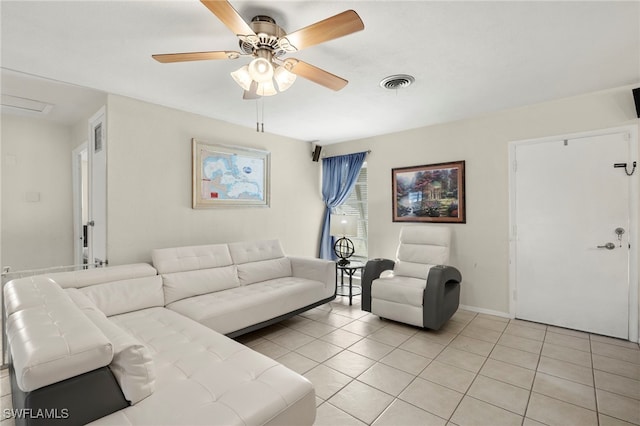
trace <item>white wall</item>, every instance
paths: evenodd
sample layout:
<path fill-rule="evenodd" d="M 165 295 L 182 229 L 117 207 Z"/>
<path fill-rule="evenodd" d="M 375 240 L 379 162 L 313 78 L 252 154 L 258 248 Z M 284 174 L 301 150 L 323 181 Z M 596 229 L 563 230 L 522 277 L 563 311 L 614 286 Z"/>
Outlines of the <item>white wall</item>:
<path fill-rule="evenodd" d="M 638 123 L 630 87 L 629 87 L 505 111 L 476 118 L 360 140 L 326 146 L 323 152 L 328 156 L 372 149 L 368 157 L 369 195 L 369 257 L 394 257 L 401 223 L 392 223 L 391 188 L 391 168 L 462 160 L 466 160 L 466 224 L 448 224 L 453 233 L 452 263 L 460 268 L 463 278 L 461 304 L 506 315 L 509 311 L 508 278 L 509 267 L 508 214 L 508 143 L 512 141 L 571 133 Z"/>
<path fill-rule="evenodd" d="M 311 161 L 311 144 L 265 133 L 193 114 L 110 94 L 107 102 L 108 208 L 107 242 L 110 265 L 150 260 L 150 252 L 154 248 L 276 238 L 280 240 L 286 253 L 293 255 L 316 256 L 323 206 L 319 191 L 319 165 Z M 228 208 L 195 210 L 191 208 L 191 141 L 193 137 L 215 143 L 250 147 L 271 152 L 271 208 Z M 253 107 L 248 102 L 247 113 L 252 115 Z"/>
<path fill-rule="evenodd" d="M 2 266 L 10 266 L 12 271 L 53 266 L 68 265 L 73 264 L 72 200 L 70 141 L 70 131 L 68 126 L 55 124 L 44 120 L 3 114 L 1 135 L 2 143 Z M 39 202 L 27 202 L 27 193 L 38 194 Z"/>

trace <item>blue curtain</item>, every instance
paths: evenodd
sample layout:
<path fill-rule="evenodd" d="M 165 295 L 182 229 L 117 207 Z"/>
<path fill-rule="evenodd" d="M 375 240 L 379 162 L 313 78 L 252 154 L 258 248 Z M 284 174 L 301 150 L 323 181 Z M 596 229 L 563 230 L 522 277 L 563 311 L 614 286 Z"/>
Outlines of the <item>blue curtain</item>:
<path fill-rule="evenodd" d="M 333 249 L 332 238 L 330 234 L 330 219 L 332 208 L 343 204 L 348 198 L 356 182 L 362 166 L 366 157 L 366 152 L 332 157 L 323 159 L 322 168 L 323 173 L 322 190 L 323 201 L 326 205 L 320 244 L 320 258 L 332 260 L 336 259 Z"/>

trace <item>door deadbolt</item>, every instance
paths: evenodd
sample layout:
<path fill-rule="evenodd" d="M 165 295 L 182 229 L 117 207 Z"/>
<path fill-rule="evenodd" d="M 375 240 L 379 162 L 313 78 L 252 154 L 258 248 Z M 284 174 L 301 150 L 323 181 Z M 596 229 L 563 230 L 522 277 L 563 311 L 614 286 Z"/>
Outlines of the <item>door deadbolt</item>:
<path fill-rule="evenodd" d="M 616 233 L 618 241 L 619 241 L 619 246 L 622 247 L 622 236 L 625 232 L 624 228 L 620 227 L 619 227 L 614 230 L 615 234 Z"/>

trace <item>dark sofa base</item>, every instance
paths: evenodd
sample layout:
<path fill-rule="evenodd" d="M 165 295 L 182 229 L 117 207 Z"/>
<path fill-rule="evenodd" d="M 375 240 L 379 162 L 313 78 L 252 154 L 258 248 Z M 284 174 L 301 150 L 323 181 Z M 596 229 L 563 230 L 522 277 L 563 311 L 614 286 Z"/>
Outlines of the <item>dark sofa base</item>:
<path fill-rule="evenodd" d="M 15 425 L 83 425 L 129 406 L 114 376 L 108 367 L 104 367 L 28 392 L 24 392 L 18 387 L 12 362 L 9 367 L 12 393 L 13 411 L 2 415 L 10 414 L 15 420 Z"/>

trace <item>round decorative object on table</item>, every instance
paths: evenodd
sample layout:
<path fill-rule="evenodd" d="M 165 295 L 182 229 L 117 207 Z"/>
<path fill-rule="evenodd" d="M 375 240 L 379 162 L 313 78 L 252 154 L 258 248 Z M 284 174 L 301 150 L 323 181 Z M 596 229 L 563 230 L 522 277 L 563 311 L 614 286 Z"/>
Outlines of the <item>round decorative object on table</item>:
<path fill-rule="evenodd" d="M 343 266 L 347 265 L 350 263 L 347 259 L 351 257 L 355 253 L 354 244 L 350 239 L 344 237 L 337 240 L 336 241 L 333 248 L 336 256 L 340 258 L 340 261 L 338 261 L 338 265 Z"/>

